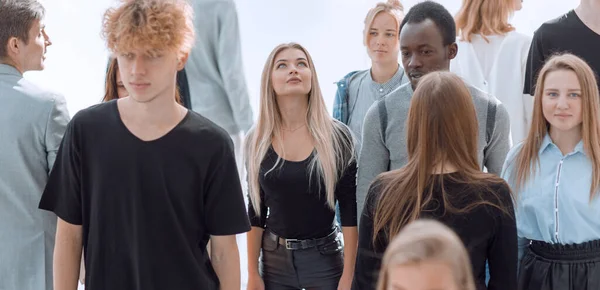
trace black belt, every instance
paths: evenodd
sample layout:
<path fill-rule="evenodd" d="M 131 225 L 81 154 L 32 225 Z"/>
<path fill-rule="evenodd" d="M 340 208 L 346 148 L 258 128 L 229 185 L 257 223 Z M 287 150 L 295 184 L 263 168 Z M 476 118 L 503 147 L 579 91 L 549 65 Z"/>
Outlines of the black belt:
<path fill-rule="evenodd" d="M 270 239 L 277 240 L 280 245 L 285 246 L 287 250 L 299 250 L 311 248 L 326 244 L 326 243 L 331 242 L 336 240 L 338 233 L 337 226 L 330 234 L 322 238 L 312 239 L 303 239 L 305 240 L 297 239 L 288 239 L 280 237 L 271 231 L 267 229 L 265 229 Z"/>

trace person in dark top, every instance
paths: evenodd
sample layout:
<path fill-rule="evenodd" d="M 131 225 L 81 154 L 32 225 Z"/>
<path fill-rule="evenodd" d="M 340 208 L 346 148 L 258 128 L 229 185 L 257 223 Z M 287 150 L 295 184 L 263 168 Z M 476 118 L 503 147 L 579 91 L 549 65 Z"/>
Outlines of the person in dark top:
<path fill-rule="evenodd" d="M 544 64 L 552 55 L 567 52 L 571 53 L 585 60 L 592 68 L 597 76 L 600 72 L 600 16 L 600 0 L 581 0 L 580 5 L 575 9 L 555 19 L 549 21 L 543 24 L 535 31 L 529 53 L 527 63 L 524 87 L 524 94 L 534 95 L 535 91 L 535 86 L 538 74 Z M 600 78 L 597 78 L 597 83 L 600 89 Z"/>
<path fill-rule="evenodd" d="M 347 127 L 329 116 L 320 89 L 314 65 L 308 51 L 297 43 L 278 45 L 271 53 L 263 69 L 259 118 L 256 126 L 251 129 L 246 139 L 247 164 L 250 201 L 248 212 L 252 228 L 248 235 L 248 268 L 249 274 L 248 289 L 349 289 L 353 277 L 357 243 L 356 190 L 356 165 L 352 135 Z M 334 220 L 334 208 L 337 201 L 339 203 L 344 245 L 343 249 Z M 261 251 L 262 255 L 260 273 L 258 264 Z"/>
<path fill-rule="evenodd" d="M 421 78 L 412 98 L 407 123 L 408 163 L 404 167 L 379 175 L 371 185 L 360 221 L 359 244 L 353 289 L 374 289 L 380 265 L 381 256 L 392 238 L 408 223 L 419 218 L 430 218 L 440 221 L 455 231 L 465 244 L 470 256 L 477 289 L 516 289 L 517 283 L 517 235 L 510 189 L 504 181 L 495 175 L 482 172 L 477 159 L 477 123 L 475 109 L 468 89 L 459 77 L 449 72 L 431 72 Z M 486 261 L 489 262 L 490 280 L 487 288 L 485 282 L 486 275 L 485 271 Z"/>
<path fill-rule="evenodd" d="M 212 122 L 176 103 L 175 75 L 185 64 L 193 39 L 189 4 L 183 0 L 132 0 L 106 12 L 103 26 L 109 49 L 117 55 L 128 97 L 99 104 L 78 112 L 68 126 L 39 207 L 54 212 L 59 218 L 56 236 L 54 288 L 76 290 L 82 247 L 84 251 L 86 272 L 85 279 L 86 289 L 137 290 L 188 289 L 240 289 L 240 265 L 235 235 L 250 230 L 234 158 L 233 145 L 227 133 Z M 206 252 L 206 244 L 210 237 L 212 244 L 210 261 Z"/>

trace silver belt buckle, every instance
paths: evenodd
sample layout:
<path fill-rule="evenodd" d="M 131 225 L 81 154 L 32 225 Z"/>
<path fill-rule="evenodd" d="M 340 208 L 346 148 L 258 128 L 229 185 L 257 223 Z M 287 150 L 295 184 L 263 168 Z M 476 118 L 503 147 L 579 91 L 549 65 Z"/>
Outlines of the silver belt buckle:
<path fill-rule="evenodd" d="M 287 250 L 293 250 L 293 248 L 291 248 L 290 243 L 292 242 L 296 242 L 299 240 L 295 239 L 286 239 L 285 241 L 285 245 Z"/>

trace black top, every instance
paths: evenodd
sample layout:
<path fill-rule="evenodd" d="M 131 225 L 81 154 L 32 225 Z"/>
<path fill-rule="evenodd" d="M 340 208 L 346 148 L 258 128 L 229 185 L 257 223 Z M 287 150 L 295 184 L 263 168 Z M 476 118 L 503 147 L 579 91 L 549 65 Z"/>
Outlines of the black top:
<path fill-rule="evenodd" d="M 478 289 L 493 289 L 498 290 L 517 289 L 517 259 L 518 253 L 516 224 L 509 186 L 504 183 L 489 185 L 500 197 L 500 201 L 512 216 L 506 214 L 498 208 L 486 205 L 479 206 L 465 214 L 456 214 L 444 211 L 441 186 L 434 188 L 432 201 L 421 213 L 421 218 L 429 218 L 437 220 L 454 230 L 464 243 L 470 256 L 476 287 Z M 380 233 L 373 245 L 374 213 L 381 194 L 382 187 L 381 183 L 375 183 L 370 188 L 360 222 L 358 251 L 353 285 L 352 289 L 375 289 L 382 258 L 389 242 L 385 235 Z M 475 199 L 481 199 L 498 204 L 498 199 L 492 195 L 472 185 L 453 182 L 447 177 L 453 174 L 444 175 L 444 188 L 453 206 L 463 208 Z M 486 271 L 486 260 L 489 260 L 490 279 L 488 288 L 485 287 Z"/>
<path fill-rule="evenodd" d="M 600 35 L 596 33 L 584 24 L 573 9 L 570 12 L 560 17 L 547 22 L 540 26 L 534 34 L 528 57 L 524 87 L 524 93 L 534 95 L 537 77 L 546 60 L 556 53 L 562 53 L 569 52 L 582 58 L 589 64 L 596 73 L 597 80 L 600 88 L 600 78 L 597 77 L 600 72 Z"/>
<path fill-rule="evenodd" d="M 251 203 L 249 205 L 248 212 L 252 226 L 266 228 L 284 238 L 301 239 L 310 239 L 324 237 L 331 233 L 334 223 L 334 211 L 327 204 L 325 186 L 321 179 L 320 185 L 316 182 L 317 178 L 314 174 L 310 177 L 309 164 L 315 153 L 311 154 L 306 160 L 297 162 L 281 160 L 279 164 L 272 171 L 268 172 L 274 167 L 278 156 L 271 146 L 261 165 L 259 181 L 261 190 L 261 215 L 257 216 Z M 347 161 L 350 163 L 337 183 L 335 190 L 335 197 L 339 204 L 342 226 L 350 227 L 357 225 L 356 208 L 356 173 L 357 169 L 355 161 Z"/>
<path fill-rule="evenodd" d="M 153 141 L 142 141 L 129 131 L 120 119 L 116 99 L 78 112 L 68 126 L 40 204 L 40 208 L 55 212 L 57 216 L 69 223 L 83 226 L 83 244 L 85 252 L 86 278 L 86 290 L 113 290 L 218 289 L 219 281 L 206 254 L 206 245 L 210 235 L 232 235 L 249 231 L 249 226 L 234 157 L 233 144 L 226 132 L 199 114 L 189 111 L 183 120 L 163 137 Z"/>

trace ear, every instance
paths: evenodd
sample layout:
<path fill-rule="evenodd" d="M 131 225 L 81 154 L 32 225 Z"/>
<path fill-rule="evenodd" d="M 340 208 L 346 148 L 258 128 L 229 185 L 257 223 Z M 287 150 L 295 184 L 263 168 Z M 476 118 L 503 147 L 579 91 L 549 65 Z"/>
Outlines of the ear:
<path fill-rule="evenodd" d="M 454 42 L 448 46 L 448 59 L 450 60 L 454 59 L 457 55 L 458 51 L 458 46 L 456 42 Z"/>
<path fill-rule="evenodd" d="M 21 43 L 17 37 L 10 37 L 6 45 L 7 52 L 9 56 L 12 55 L 18 55 L 21 47 Z"/>
<path fill-rule="evenodd" d="M 185 65 L 186 64 L 189 57 L 189 52 L 185 53 L 183 53 L 179 58 L 177 68 L 178 71 L 182 71 L 180 70 L 184 69 Z"/>

